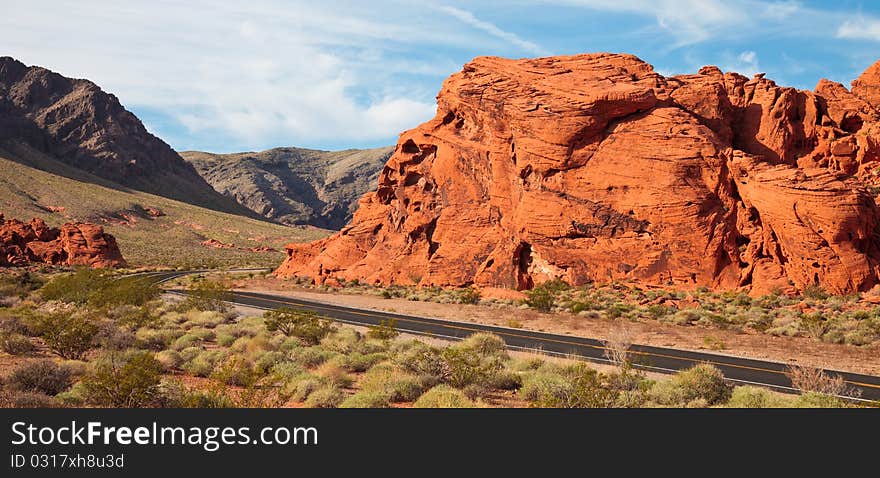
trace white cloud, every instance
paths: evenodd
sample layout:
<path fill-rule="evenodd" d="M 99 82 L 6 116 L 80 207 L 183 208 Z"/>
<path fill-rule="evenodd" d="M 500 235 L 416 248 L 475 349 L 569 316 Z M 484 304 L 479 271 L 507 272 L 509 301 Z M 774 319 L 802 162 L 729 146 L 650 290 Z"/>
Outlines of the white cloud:
<path fill-rule="evenodd" d="M 535 43 L 521 38 L 516 34 L 503 30 L 491 23 L 481 20 L 474 16 L 471 12 L 457 8 L 448 6 L 441 6 L 437 9 L 442 11 L 477 29 L 484 31 L 489 34 L 505 41 L 527 52 L 545 56 L 550 53 Z"/>
<path fill-rule="evenodd" d="M 837 30 L 837 37 L 845 39 L 867 40 L 880 41 L 880 20 L 860 16 L 856 18 L 844 21 Z"/>
<path fill-rule="evenodd" d="M 469 48 L 497 35 L 483 30 L 474 31 L 451 17 L 442 27 L 434 17 L 412 18 L 388 9 L 353 1 L 325 6 L 319 3 L 264 0 L 248 2 L 163 2 L 159 7 L 147 0 L 108 3 L 98 0 L 82 0 L 74 5 L 66 2 L 21 2 L 5 7 L 0 19 L 0 53 L 71 76 L 91 79 L 107 91 L 116 94 L 128 108 L 152 112 L 164 128 L 161 136 L 182 149 L 206 142 L 256 148 L 284 145 L 337 146 L 379 144 L 391 141 L 402 131 L 416 126 L 434 115 L 436 88 L 444 77 L 460 68 L 460 64 L 436 59 L 431 52 L 448 48 Z"/>
<path fill-rule="evenodd" d="M 761 72 L 757 53 L 754 51 L 748 50 L 750 51 L 744 51 L 738 54 L 733 61 L 729 62 L 721 67 L 725 71 L 730 71 L 739 73 L 746 76 L 753 76 L 756 74 Z"/>

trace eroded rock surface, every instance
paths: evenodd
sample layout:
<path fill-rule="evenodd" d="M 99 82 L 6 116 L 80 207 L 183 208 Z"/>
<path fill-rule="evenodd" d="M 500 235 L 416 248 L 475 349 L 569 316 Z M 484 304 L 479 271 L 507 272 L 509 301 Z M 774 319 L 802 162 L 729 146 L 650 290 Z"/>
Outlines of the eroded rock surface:
<path fill-rule="evenodd" d="M 880 149 L 880 62 L 867 70 L 849 89 L 824 79 L 813 92 L 779 86 L 761 75 L 750 78 L 706 66 L 696 74 L 665 78 L 633 55 L 590 54 L 522 60 L 479 57 L 446 80 L 438 97 L 436 118 L 402 134 L 373 191 L 364 195 L 351 223 L 334 236 L 309 244 L 289 244 L 288 258 L 275 272 L 281 276 L 309 276 L 318 281 L 355 278 L 376 283 L 527 288 L 557 276 L 573 284 L 619 280 L 728 289 L 745 288 L 757 293 L 818 285 L 837 293 L 865 290 L 877 284 L 880 261 L 876 191 Z"/>
<path fill-rule="evenodd" d="M 49 227 L 43 220 L 35 218 L 29 224 L 15 219 L 6 219 L 0 213 L 0 267 L 25 266 L 31 263 L 41 263 L 57 265 L 81 265 L 95 267 L 117 267 L 124 266 L 125 262 L 112 235 L 106 234 L 102 227 L 87 223 L 67 223 L 58 228 Z"/>

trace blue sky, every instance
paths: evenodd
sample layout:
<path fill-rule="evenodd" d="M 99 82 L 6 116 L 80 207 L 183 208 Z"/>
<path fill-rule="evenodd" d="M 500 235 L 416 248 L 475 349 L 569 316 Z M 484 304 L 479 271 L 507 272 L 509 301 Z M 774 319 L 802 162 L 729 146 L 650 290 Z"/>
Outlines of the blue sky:
<path fill-rule="evenodd" d="M 781 84 L 810 89 L 823 77 L 847 84 L 880 56 L 880 1 L 637 0 L 444 1 L 203 1 L 176 2 L 163 0 L 81 1 L 0 0 L 0 54 L 13 56 L 28 64 L 44 66 L 69 76 L 89 78 L 119 97 L 152 131 L 179 150 L 195 149 L 220 152 L 260 150 L 278 146 L 298 146 L 328 149 L 392 145 L 400 132 L 433 117 L 435 96 L 444 78 L 475 56 L 495 55 L 515 58 L 603 51 L 634 53 L 666 75 L 694 72 L 707 63 L 749 75 L 762 71 Z"/>

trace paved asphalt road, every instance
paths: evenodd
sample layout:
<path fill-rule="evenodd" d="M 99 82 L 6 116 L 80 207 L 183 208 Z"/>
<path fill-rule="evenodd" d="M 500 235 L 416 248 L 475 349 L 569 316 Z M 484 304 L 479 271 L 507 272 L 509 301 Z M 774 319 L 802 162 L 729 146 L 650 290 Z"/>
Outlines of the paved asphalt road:
<path fill-rule="evenodd" d="M 235 292 L 233 302 L 242 305 L 268 309 L 288 306 L 312 311 L 340 322 L 357 325 L 374 325 L 383 320 L 394 319 L 398 331 L 449 339 L 461 339 L 478 332 L 489 332 L 500 336 L 511 349 L 526 350 L 538 350 L 544 353 L 565 356 L 576 356 L 592 361 L 607 362 L 603 342 L 594 339 L 545 333 L 520 329 L 459 322 L 378 311 L 358 309 L 318 302 L 259 293 Z M 792 391 L 791 382 L 786 374 L 787 365 L 783 363 L 677 349 L 640 345 L 632 345 L 628 354 L 636 367 L 647 370 L 669 373 L 688 368 L 700 363 L 709 363 L 719 368 L 730 381 L 765 386 L 784 391 Z M 861 392 L 861 400 L 872 401 L 880 400 L 880 377 L 844 372 L 832 372 L 841 375 L 851 387 Z M 162 282 L 178 277 L 203 271 L 152 273 L 149 277 L 157 282 Z"/>

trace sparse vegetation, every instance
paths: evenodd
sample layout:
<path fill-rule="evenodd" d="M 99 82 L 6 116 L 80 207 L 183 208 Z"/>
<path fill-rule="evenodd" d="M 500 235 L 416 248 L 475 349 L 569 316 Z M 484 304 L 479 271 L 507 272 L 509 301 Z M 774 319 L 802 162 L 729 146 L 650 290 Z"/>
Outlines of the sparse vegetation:
<path fill-rule="evenodd" d="M 8 349 L 32 355 L 9 355 L 22 362 L 3 378 L 0 402 L 6 406 L 220 407 L 263 407 L 290 404 L 312 407 L 484 407 L 495 406 L 580 407 L 845 407 L 836 378 L 802 372 L 797 380 L 802 396 L 787 396 L 754 387 L 730 387 L 716 368 L 704 364 L 660 380 L 651 380 L 633 368 L 628 355 L 631 336 L 624 322 L 605 344 L 613 371 L 601 371 L 585 363 L 541 356 L 511 357 L 502 339 L 490 334 L 476 334 L 460 342 L 440 346 L 398 337 L 391 322 L 363 333 L 347 327 L 336 327 L 325 318 L 294 309 L 270 310 L 261 317 L 237 317 L 231 311 L 191 309 L 193 302 L 172 304 L 127 293 L 121 301 L 91 300 L 81 283 L 102 284 L 106 276 L 75 272 L 48 288 L 51 293 L 31 292 L 0 316 L 0 336 L 11 344 Z M 559 283 L 546 289 L 554 291 L 554 308 L 571 306 L 568 296 L 579 291 Z M 213 310 L 214 293 L 225 289 L 211 285 L 205 287 L 209 300 L 199 300 L 194 303 Z M 750 307 L 761 301 L 733 295 L 722 300 Z M 679 314 L 655 307 L 652 313 L 662 321 Z M 48 360 L 46 349 L 33 344 L 45 344 L 56 356 L 75 360 Z M 583 299 L 577 305 L 591 311 L 594 303 Z M 689 321 L 700 323 L 706 318 L 699 313 Z M 617 306 L 622 318 L 633 312 Z M 871 316 L 857 315 L 853 320 L 871 320 Z"/>

